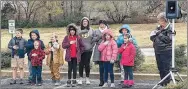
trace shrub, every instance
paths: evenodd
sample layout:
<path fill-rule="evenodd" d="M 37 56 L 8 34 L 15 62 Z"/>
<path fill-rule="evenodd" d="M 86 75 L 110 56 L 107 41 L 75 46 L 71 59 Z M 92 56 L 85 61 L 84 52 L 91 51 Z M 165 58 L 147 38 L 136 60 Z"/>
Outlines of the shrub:
<path fill-rule="evenodd" d="M 136 70 L 140 68 L 141 68 L 141 66 L 145 60 L 143 53 L 140 48 L 141 47 L 137 47 L 136 52 L 135 63 L 134 70 Z"/>
<path fill-rule="evenodd" d="M 186 67 L 187 63 L 186 65 L 187 61 L 186 56 L 186 51 L 185 50 L 186 46 L 182 44 L 180 45 L 178 45 L 175 49 L 175 69 L 176 67 L 179 71 L 180 70 L 184 67 Z"/>
<path fill-rule="evenodd" d="M 11 52 L 9 51 L 2 51 L 1 54 L 1 68 L 7 68 L 11 66 Z"/>

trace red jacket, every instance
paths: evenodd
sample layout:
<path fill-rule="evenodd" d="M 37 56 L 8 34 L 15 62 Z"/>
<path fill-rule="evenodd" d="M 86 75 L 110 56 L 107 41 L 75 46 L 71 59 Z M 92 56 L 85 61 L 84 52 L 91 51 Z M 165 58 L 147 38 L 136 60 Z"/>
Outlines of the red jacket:
<path fill-rule="evenodd" d="M 42 66 L 42 61 L 45 57 L 45 53 L 41 48 L 40 42 L 38 40 L 39 44 L 39 48 L 38 49 L 34 49 L 30 52 L 29 57 L 30 57 L 32 66 Z M 32 56 L 33 53 L 34 55 L 34 53 L 38 55 L 36 56 Z"/>
<path fill-rule="evenodd" d="M 123 44 L 119 49 L 119 53 L 122 54 L 121 60 L 121 64 L 125 66 L 134 66 L 134 62 L 136 54 L 136 50 L 134 45 L 132 43 L 128 43 L 127 47 L 125 49 L 123 48 L 127 45 L 125 44 Z"/>

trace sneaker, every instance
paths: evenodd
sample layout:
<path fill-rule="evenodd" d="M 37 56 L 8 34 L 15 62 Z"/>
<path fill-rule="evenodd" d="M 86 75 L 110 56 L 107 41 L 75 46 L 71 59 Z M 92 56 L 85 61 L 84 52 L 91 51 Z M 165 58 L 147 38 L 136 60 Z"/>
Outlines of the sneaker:
<path fill-rule="evenodd" d="M 99 86 L 103 86 L 104 85 L 104 81 L 100 81 L 100 82 Z"/>
<path fill-rule="evenodd" d="M 56 80 L 52 79 L 52 83 L 56 83 Z"/>
<path fill-rule="evenodd" d="M 80 79 L 78 81 L 78 85 L 82 85 L 83 83 L 83 78 L 81 76 Z"/>
<path fill-rule="evenodd" d="M 20 84 L 24 84 L 23 81 L 23 79 L 20 79 Z"/>
<path fill-rule="evenodd" d="M 72 80 L 72 87 L 76 87 L 76 80 Z"/>
<path fill-rule="evenodd" d="M 90 80 L 87 76 L 86 78 L 86 84 L 89 85 L 90 85 Z"/>
<path fill-rule="evenodd" d="M 53 85 L 57 86 L 61 85 L 60 80 L 57 80 L 55 84 Z"/>
<path fill-rule="evenodd" d="M 108 83 L 103 83 L 105 84 L 101 87 L 108 87 Z"/>
<path fill-rule="evenodd" d="M 68 80 L 67 83 L 67 87 L 70 87 L 71 85 L 71 80 Z"/>
<path fill-rule="evenodd" d="M 120 81 L 118 85 L 122 85 L 124 82 L 125 81 Z"/>
<path fill-rule="evenodd" d="M 112 88 L 115 88 L 115 84 L 113 83 L 112 82 L 110 87 Z"/>
<path fill-rule="evenodd" d="M 37 86 L 42 86 L 42 83 L 38 83 Z"/>
<path fill-rule="evenodd" d="M 10 83 L 10 85 L 15 84 L 16 84 L 16 80 L 12 79 Z"/>

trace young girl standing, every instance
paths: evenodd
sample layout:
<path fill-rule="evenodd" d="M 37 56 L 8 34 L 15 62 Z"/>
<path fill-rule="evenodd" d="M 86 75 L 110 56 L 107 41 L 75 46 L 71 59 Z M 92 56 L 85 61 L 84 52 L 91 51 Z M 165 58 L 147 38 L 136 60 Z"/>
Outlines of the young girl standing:
<path fill-rule="evenodd" d="M 111 82 L 111 86 L 109 87 L 115 87 L 114 80 L 114 75 L 113 70 L 114 62 L 116 59 L 118 51 L 118 48 L 116 43 L 113 37 L 112 32 L 112 31 L 108 29 L 109 30 L 105 30 L 103 34 L 103 40 L 99 46 L 98 48 L 101 53 L 101 61 L 102 61 L 105 63 L 103 64 L 104 68 L 104 83 L 103 87 L 108 87 L 108 81 L 107 83 L 108 79 L 108 73 L 110 73 Z"/>
<path fill-rule="evenodd" d="M 68 63 L 68 76 L 67 87 L 70 87 L 71 85 L 71 78 L 72 72 L 73 70 L 73 74 L 72 87 L 75 87 L 76 86 L 76 82 L 77 68 L 77 63 L 80 62 L 81 58 L 81 53 L 83 52 L 84 48 L 84 47 L 83 43 L 81 39 L 77 34 L 77 28 L 75 24 L 70 24 L 69 26 L 68 24 L 67 31 L 67 37 L 66 35 L 63 41 L 62 46 L 65 50 L 66 48 L 66 52 L 65 59 Z"/>
<path fill-rule="evenodd" d="M 127 88 L 132 86 L 134 85 L 133 74 L 133 69 L 132 69 L 134 65 L 134 61 L 136 53 L 136 51 L 135 47 L 131 41 L 130 42 L 131 35 L 129 34 L 125 34 L 124 37 L 124 44 L 122 44 L 122 45 L 119 49 L 119 54 L 120 54 L 122 55 L 121 60 L 121 65 L 123 65 L 124 71 L 124 83 L 123 88 Z"/>

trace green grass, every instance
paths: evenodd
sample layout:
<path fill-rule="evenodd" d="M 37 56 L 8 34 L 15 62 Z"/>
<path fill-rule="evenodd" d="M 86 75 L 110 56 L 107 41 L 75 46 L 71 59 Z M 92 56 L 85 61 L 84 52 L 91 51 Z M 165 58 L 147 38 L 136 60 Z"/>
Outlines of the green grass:
<path fill-rule="evenodd" d="M 131 32 L 134 37 L 135 37 L 137 41 L 139 46 L 142 47 L 152 47 L 152 43 L 149 38 L 150 34 L 150 32 L 156 28 L 157 24 L 130 24 L 130 26 L 132 30 Z M 41 36 L 41 40 L 43 40 L 46 45 L 50 38 L 52 32 L 56 32 L 58 34 L 60 42 L 64 39 L 63 38 L 66 34 L 66 28 L 64 27 L 60 28 L 23 28 L 24 32 L 24 33 L 23 37 L 27 39 L 29 38 L 29 32 L 34 29 L 38 29 L 39 31 Z M 183 44 L 187 44 L 186 39 L 187 41 L 186 32 L 187 34 L 186 25 L 185 23 L 176 23 L 175 25 L 175 29 L 177 33 L 176 38 L 176 45 Z M 7 29 L 3 29 L 1 35 L 1 48 L 6 50 L 8 42 L 11 38 L 11 35 L 9 34 Z M 122 24 L 114 24 L 110 25 L 111 30 L 112 29 L 115 36 L 118 36 L 119 32 L 119 28 L 120 28 Z M 97 29 L 98 29 L 98 25 L 92 25 L 92 28 Z"/>

